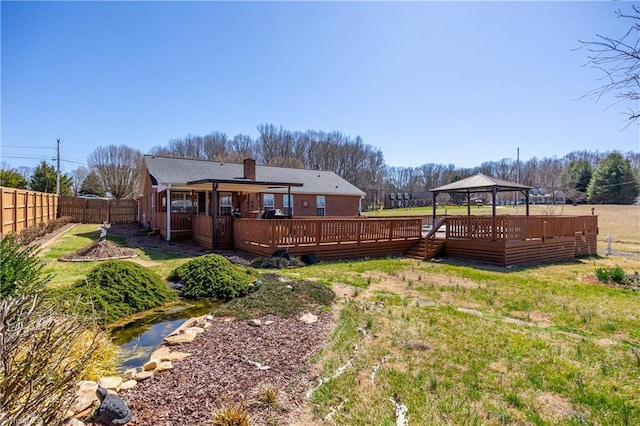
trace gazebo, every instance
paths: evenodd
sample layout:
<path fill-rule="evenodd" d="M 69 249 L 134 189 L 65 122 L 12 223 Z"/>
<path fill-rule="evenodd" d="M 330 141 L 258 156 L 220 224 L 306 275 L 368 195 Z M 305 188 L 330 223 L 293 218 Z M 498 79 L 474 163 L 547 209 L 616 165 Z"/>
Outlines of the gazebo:
<path fill-rule="evenodd" d="M 471 216 L 471 194 L 482 192 L 492 193 L 492 215 L 496 217 L 497 193 L 501 191 L 507 191 L 511 192 L 515 191 L 520 192 L 525 196 L 526 216 L 529 216 L 529 191 L 534 187 L 486 176 L 480 173 L 473 176 L 450 183 L 436 188 L 430 189 L 433 195 L 433 223 L 435 223 L 436 215 L 436 198 L 438 194 L 443 192 L 450 193 L 459 193 L 466 194 L 467 202 L 467 213 Z"/>

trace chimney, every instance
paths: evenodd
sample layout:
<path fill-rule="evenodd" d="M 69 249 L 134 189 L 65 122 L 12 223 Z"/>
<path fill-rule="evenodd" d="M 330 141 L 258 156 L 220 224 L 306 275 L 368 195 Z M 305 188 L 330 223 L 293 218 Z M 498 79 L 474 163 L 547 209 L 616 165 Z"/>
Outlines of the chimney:
<path fill-rule="evenodd" d="M 255 181 L 256 179 L 256 162 L 254 159 L 248 158 L 244 159 L 243 163 L 244 169 L 244 178 L 246 179 Z"/>

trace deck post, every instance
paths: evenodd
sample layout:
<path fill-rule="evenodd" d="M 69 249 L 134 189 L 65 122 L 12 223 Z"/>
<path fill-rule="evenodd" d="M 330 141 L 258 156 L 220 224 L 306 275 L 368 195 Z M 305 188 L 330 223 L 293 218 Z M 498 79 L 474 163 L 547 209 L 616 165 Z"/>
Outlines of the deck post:
<path fill-rule="evenodd" d="M 166 241 L 170 241 L 171 239 L 171 203 L 170 184 L 167 188 L 167 192 L 166 196 L 167 202 L 166 201 L 167 207 L 167 217 L 166 221 L 167 231 Z"/>
<path fill-rule="evenodd" d="M 217 242 L 218 220 L 218 210 L 217 206 L 218 188 L 218 183 L 213 181 L 212 186 L 212 229 L 212 249 L 215 251 L 217 248 Z"/>

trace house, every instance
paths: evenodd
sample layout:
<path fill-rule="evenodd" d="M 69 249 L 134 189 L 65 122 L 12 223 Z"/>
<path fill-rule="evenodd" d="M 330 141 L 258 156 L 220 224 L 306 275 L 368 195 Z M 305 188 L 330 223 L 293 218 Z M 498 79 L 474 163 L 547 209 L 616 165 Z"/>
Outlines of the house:
<path fill-rule="evenodd" d="M 361 200 L 367 194 L 332 172 L 257 165 L 254 159 L 246 159 L 241 163 L 233 163 L 146 155 L 143 159 L 139 201 L 141 222 L 158 231 L 168 240 L 178 236 L 191 237 L 205 246 L 224 246 L 231 242 L 232 218 L 261 218 L 267 211 L 291 218 L 326 216 L 357 217 L 361 210 Z M 214 244 L 212 236 L 201 237 L 211 232 L 198 228 L 212 222 L 221 244 Z"/>

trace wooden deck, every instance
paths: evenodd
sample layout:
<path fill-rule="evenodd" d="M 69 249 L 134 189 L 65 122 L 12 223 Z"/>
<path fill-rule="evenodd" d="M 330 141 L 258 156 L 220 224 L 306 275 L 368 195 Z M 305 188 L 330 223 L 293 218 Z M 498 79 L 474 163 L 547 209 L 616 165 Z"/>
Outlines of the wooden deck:
<path fill-rule="evenodd" d="M 421 218 L 400 218 L 382 219 L 360 218 L 312 218 L 308 219 L 278 219 L 274 220 L 252 219 L 235 219 L 233 232 L 234 238 L 234 249 L 269 258 L 277 251 L 285 250 L 296 257 L 311 253 L 319 260 L 330 260 L 366 257 L 377 257 L 403 254 L 421 238 Z"/>
<path fill-rule="evenodd" d="M 422 217 L 386 218 L 333 218 L 261 219 L 218 217 L 216 249 L 237 250 L 263 257 L 272 257 L 276 252 L 285 250 L 292 255 L 299 256 L 312 253 L 318 261 L 406 254 L 419 259 L 429 259 L 437 256 L 496 265 L 505 267 L 509 266 L 567 260 L 583 255 L 595 255 L 597 251 L 597 216 L 453 216 L 439 217 L 428 233 L 422 229 L 424 221 Z M 172 215 L 171 232 L 172 237 L 188 236 L 199 244 L 210 249 L 214 247 L 211 215 Z M 166 216 L 159 212 L 161 229 L 161 234 L 166 237 Z"/>
<path fill-rule="evenodd" d="M 450 216 L 442 220 L 441 228 L 445 232 L 434 232 L 427 238 L 444 242 L 440 253 L 442 257 L 486 263 L 505 267 L 525 264 L 542 263 L 572 259 L 578 256 L 597 254 L 597 216 Z M 428 258 L 430 253 L 426 253 L 424 258 Z"/>

